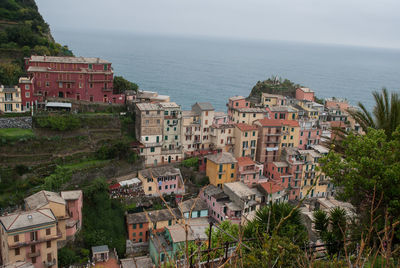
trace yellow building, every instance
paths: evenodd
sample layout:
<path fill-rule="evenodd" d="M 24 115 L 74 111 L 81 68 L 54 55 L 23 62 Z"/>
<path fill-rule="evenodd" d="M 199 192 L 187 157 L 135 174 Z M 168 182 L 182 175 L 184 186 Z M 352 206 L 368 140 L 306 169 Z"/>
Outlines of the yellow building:
<path fill-rule="evenodd" d="M 12 87 L 8 87 L 0 86 L 0 112 L 22 112 L 22 110 L 21 90 L 18 86 Z"/>
<path fill-rule="evenodd" d="M 235 158 L 244 157 L 246 156 L 252 158 L 250 159 L 255 160 L 257 144 L 258 134 L 258 127 L 255 125 L 251 125 L 243 123 L 235 124 L 234 135 L 235 139 L 234 150 L 234 154 Z"/>
<path fill-rule="evenodd" d="M 301 108 L 302 108 L 301 112 L 299 112 L 299 116 L 300 114 L 302 115 L 301 117 L 318 120 L 320 115 L 320 114 L 319 110 L 315 109 L 314 106 L 314 102 L 308 101 L 301 101 L 298 103 Z"/>
<path fill-rule="evenodd" d="M 281 151 L 282 147 L 297 147 L 299 146 L 300 134 L 300 127 L 298 121 L 290 120 L 282 120 L 282 131 L 280 143 L 279 151 Z"/>
<path fill-rule="evenodd" d="M 61 242 L 67 240 L 67 221 L 71 218 L 67 211 L 66 202 L 59 194 L 53 192 L 47 191 L 41 191 L 28 197 L 24 199 L 26 209 L 32 210 L 41 209 L 51 209 L 57 220 L 57 228 L 61 233 L 62 235 L 59 240 Z"/>
<path fill-rule="evenodd" d="M 326 197 L 334 195 L 334 187 L 329 178 L 323 173 L 319 169 L 319 160 L 324 152 L 313 149 L 311 150 L 299 150 L 304 162 L 301 179 L 302 177 L 300 192 L 300 198 L 304 197 L 315 182 L 317 178 L 318 182 L 308 195 L 310 197 Z M 320 144 L 317 148 L 323 148 Z M 329 151 L 325 148 L 325 152 Z"/>
<path fill-rule="evenodd" d="M 211 184 L 218 187 L 222 188 L 223 184 L 226 183 L 235 181 L 236 179 L 237 160 L 233 156 L 232 154 L 225 152 L 206 156 L 206 174 L 209 178 Z"/>
<path fill-rule="evenodd" d="M 265 109 L 259 108 L 235 108 L 233 109 L 232 110 L 232 121 L 235 123 L 240 123 L 253 124 L 253 122 L 257 120 L 262 119 L 267 116 L 267 112 Z"/>
<path fill-rule="evenodd" d="M 261 103 L 264 107 L 279 106 L 285 105 L 286 103 L 285 97 L 281 95 L 272 94 L 266 93 L 262 93 L 261 102 Z"/>
<path fill-rule="evenodd" d="M 62 236 L 57 227 L 57 219 L 50 209 L 46 208 L 15 213 L 0 217 L 0 242 L 2 263 L 5 265 L 12 264 L 19 262 L 31 262 L 35 268 L 50 267 L 58 267 L 57 262 L 57 240 Z"/>

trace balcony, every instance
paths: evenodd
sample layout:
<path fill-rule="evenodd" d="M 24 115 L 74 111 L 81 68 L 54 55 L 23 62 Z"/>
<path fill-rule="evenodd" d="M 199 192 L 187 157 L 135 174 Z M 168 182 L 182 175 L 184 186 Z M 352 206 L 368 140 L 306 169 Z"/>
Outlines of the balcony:
<path fill-rule="evenodd" d="M 59 84 L 59 82 L 66 83 L 75 83 L 75 81 L 74 80 L 62 79 L 58 79 L 56 80 Z"/>
<path fill-rule="evenodd" d="M 104 88 L 103 86 L 102 91 L 105 92 L 110 92 L 114 90 L 111 88 Z"/>
<path fill-rule="evenodd" d="M 56 263 L 56 259 L 51 260 L 53 261 L 45 261 L 43 262 L 45 267 L 50 267 L 56 265 L 57 261 Z"/>
<path fill-rule="evenodd" d="M 48 236 L 34 240 L 30 241 L 21 242 L 13 244 L 9 244 L 9 248 L 12 249 L 28 246 L 46 242 L 49 241 L 56 240 L 62 237 L 62 234 L 60 230 L 58 229 L 57 228 L 57 233 L 56 235 Z"/>
<path fill-rule="evenodd" d="M 200 144 L 202 142 L 198 139 L 195 139 L 194 142 L 194 144 Z"/>
<path fill-rule="evenodd" d="M 98 79 L 100 80 L 90 79 L 87 81 L 90 83 L 102 82 L 100 83 L 109 83 L 114 82 L 112 80 L 108 80 L 102 79 L 103 80 Z"/>
<path fill-rule="evenodd" d="M 30 259 L 31 258 L 40 256 L 40 250 L 36 250 L 38 251 L 27 253 L 27 255 Z"/>

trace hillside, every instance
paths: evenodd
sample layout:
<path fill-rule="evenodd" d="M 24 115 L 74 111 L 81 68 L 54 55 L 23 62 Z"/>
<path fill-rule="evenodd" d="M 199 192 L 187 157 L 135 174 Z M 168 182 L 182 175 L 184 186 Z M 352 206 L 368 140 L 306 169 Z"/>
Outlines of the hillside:
<path fill-rule="evenodd" d="M 276 94 L 288 96 L 295 97 L 296 89 L 301 85 L 296 84 L 289 80 L 276 77 L 271 77 L 266 80 L 262 81 L 258 81 L 252 89 L 250 94 L 248 98 L 253 103 L 259 103 L 261 100 L 261 94 L 264 93 Z"/>
<path fill-rule="evenodd" d="M 34 0 L 0 0 L 0 84 L 11 85 L 16 84 L 19 76 L 23 75 L 23 58 L 33 54 L 40 55 L 59 55 L 72 56 L 72 53 L 67 46 L 63 46 L 55 42 L 51 34 L 49 25 L 43 19 Z"/>

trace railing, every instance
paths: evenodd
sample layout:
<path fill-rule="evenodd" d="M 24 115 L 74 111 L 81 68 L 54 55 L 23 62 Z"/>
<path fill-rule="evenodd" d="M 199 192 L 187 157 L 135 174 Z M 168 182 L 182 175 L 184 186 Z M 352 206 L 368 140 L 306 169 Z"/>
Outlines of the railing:
<path fill-rule="evenodd" d="M 40 250 L 36 250 L 38 251 L 32 252 L 27 253 L 27 255 L 29 258 L 36 257 L 40 256 Z"/>
<path fill-rule="evenodd" d="M 62 233 L 58 230 L 57 231 L 57 235 L 53 236 L 49 236 L 42 238 L 30 241 L 21 242 L 9 245 L 9 248 L 14 249 L 14 248 L 18 248 L 36 244 L 41 243 L 58 239 L 62 237 Z"/>
<path fill-rule="evenodd" d="M 57 261 L 56 263 L 56 259 L 51 260 L 53 261 L 44 261 L 44 265 L 47 267 L 52 267 L 50 266 L 56 265 Z"/>

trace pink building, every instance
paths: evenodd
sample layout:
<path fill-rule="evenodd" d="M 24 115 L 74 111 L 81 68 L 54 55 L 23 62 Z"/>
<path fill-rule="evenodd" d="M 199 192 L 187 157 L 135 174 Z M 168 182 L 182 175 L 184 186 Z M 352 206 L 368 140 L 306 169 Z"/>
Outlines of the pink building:
<path fill-rule="evenodd" d="M 314 101 L 314 91 L 313 91 L 309 88 L 297 88 L 296 91 L 296 99 L 299 100 Z"/>
<path fill-rule="evenodd" d="M 151 168 L 139 171 L 138 176 L 141 181 L 144 188 L 145 194 L 151 194 L 156 196 L 160 194 L 165 195 L 169 195 L 173 193 L 176 194 L 182 194 L 185 192 L 183 178 L 179 169 L 172 166 L 163 166 L 159 167 Z M 150 182 L 148 181 L 155 182 L 157 189 L 152 189 L 149 193 L 149 191 L 145 192 L 148 188 L 147 184 L 143 182 Z M 155 185 L 148 184 L 153 188 Z"/>
<path fill-rule="evenodd" d="M 246 100 L 246 98 L 242 96 L 235 96 L 230 98 L 227 104 L 228 108 L 228 114 L 229 120 L 233 121 L 233 109 L 245 108 L 249 108 L 250 106 L 250 102 Z"/>
<path fill-rule="evenodd" d="M 25 66 L 29 77 L 34 82 L 28 98 L 27 96 L 23 107 L 27 106 L 26 101 L 30 100 L 42 102 L 49 97 L 65 98 L 95 102 L 116 103 L 125 103 L 125 98 L 124 94 L 113 94 L 113 70 L 110 62 L 97 58 L 71 57 L 37 56 L 32 56 L 25 60 Z"/>
<path fill-rule="evenodd" d="M 300 129 L 299 144 L 298 148 L 303 150 L 308 149 L 308 147 L 312 145 L 316 145 L 320 143 L 321 138 L 322 130 L 317 128 L 306 128 L 304 129 Z"/>
<path fill-rule="evenodd" d="M 61 192 L 61 196 L 66 202 L 66 208 L 70 217 L 66 223 L 66 229 L 67 237 L 71 237 L 74 236 L 77 231 L 81 229 L 82 225 L 82 214 L 83 198 L 83 194 L 81 190 L 77 190 L 75 191 L 65 191 Z"/>
<path fill-rule="evenodd" d="M 248 157 L 239 157 L 238 159 L 237 157 L 238 165 L 237 176 L 238 180 L 239 180 L 248 186 L 251 187 L 259 183 L 260 177 L 261 175 L 262 177 L 263 170 L 263 166 L 262 164 L 258 164 L 250 158 Z"/>

